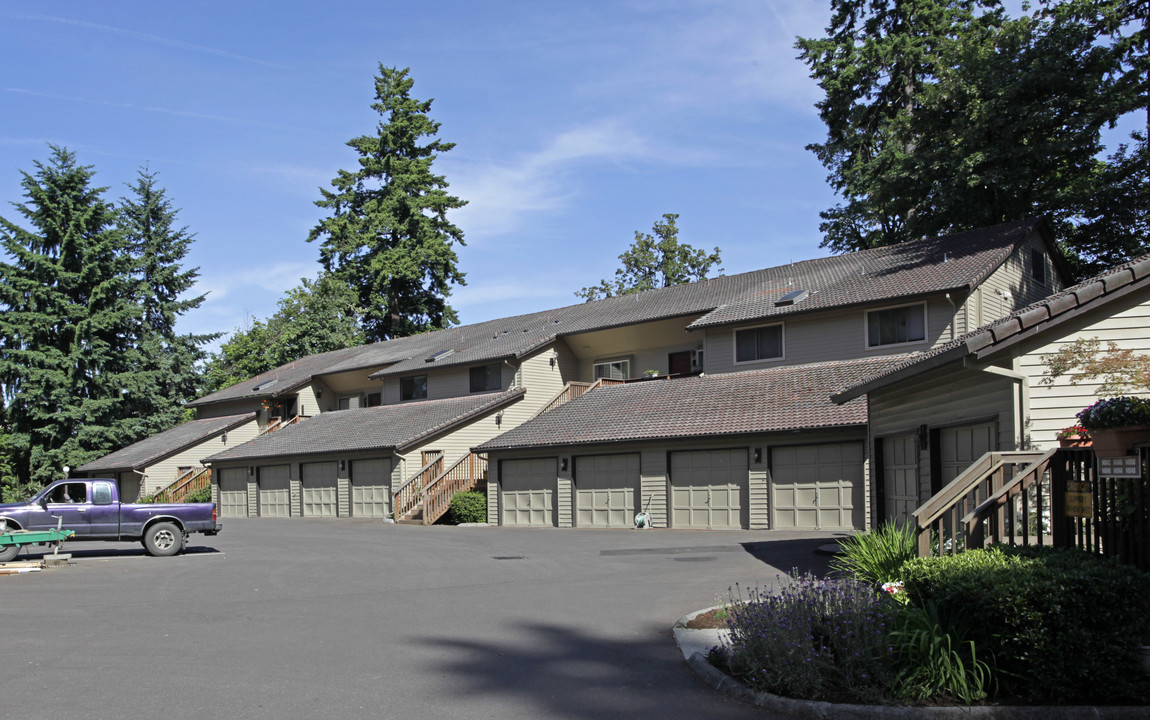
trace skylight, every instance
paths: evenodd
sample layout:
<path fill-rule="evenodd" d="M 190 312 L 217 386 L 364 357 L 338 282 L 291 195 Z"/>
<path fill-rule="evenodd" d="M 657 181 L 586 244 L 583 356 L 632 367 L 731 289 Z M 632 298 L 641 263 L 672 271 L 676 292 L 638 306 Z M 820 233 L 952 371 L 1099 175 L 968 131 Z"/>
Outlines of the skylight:
<path fill-rule="evenodd" d="M 810 291 L 803 289 L 799 289 L 788 292 L 778 299 L 775 304 L 777 306 L 793 305 L 808 297 Z"/>

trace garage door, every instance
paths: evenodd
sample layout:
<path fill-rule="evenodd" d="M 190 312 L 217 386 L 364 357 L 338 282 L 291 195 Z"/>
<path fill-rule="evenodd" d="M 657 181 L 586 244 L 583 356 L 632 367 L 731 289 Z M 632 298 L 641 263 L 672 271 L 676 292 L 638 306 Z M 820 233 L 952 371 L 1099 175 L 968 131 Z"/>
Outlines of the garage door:
<path fill-rule="evenodd" d="M 219 471 L 218 478 L 220 505 L 219 510 L 222 517 L 248 517 L 248 493 L 247 472 L 246 468 L 224 468 Z"/>
<path fill-rule="evenodd" d="M 640 482 L 640 463 L 638 454 L 583 456 L 575 458 L 575 473 L 574 478 L 576 513 L 576 526 L 603 528 L 633 526 L 637 496 Z"/>
<path fill-rule="evenodd" d="M 740 448 L 706 451 L 677 452 L 671 454 L 671 525 L 675 528 L 743 528 L 746 524 L 743 519 L 744 493 L 748 480 L 747 449 Z"/>
<path fill-rule="evenodd" d="M 863 443 L 859 442 L 776 447 L 771 449 L 772 501 L 772 529 L 826 529 L 841 530 L 865 527 L 865 496 Z"/>
<path fill-rule="evenodd" d="M 884 497 L 883 518 L 907 524 L 911 521 L 913 512 L 920 504 L 918 493 L 918 447 L 916 436 L 912 435 L 889 437 L 881 439 L 882 446 L 883 478 Z"/>
<path fill-rule="evenodd" d="M 290 517 L 290 471 L 288 465 L 260 467 L 258 471 L 259 497 L 259 516 L 264 517 Z"/>
<path fill-rule="evenodd" d="M 351 467 L 351 513 L 353 517 L 378 518 L 388 516 L 389 510 L 391 462 L 388 458 L 353 461 Z"/>
<path fill-rule="evenodd" d="M 525 460 L 503 460 L 500 465 L 500 474 L 502 525 L 507 526 L 534 527 L 550 527 L 554 525 L 554 489 L 557 475 L 555 458 Z"/>
<path fill-rule="evenodd" d="M 302 464 L 301 477 L 302 513 L 306 517 L 337 517 L 337 463 L 333 462 Z"/>
<path fill-rule="evenodd" d="M 986 453 L 997 448 L 995 422 L 990 422 L 939 429 L 939 445 L 941 476 L 939 490 L 964 471 L 976 460 Z"/>

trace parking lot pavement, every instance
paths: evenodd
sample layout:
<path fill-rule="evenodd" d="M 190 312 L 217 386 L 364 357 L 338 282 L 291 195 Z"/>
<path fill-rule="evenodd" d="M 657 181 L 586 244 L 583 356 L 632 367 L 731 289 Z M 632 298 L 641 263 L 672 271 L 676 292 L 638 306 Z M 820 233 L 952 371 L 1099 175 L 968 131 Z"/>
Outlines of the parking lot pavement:
<path fill-rule="evenodd" d="M 398 526 L 359 520 L 229 520 L 218 537 L 193 536 L 185 555 L 152 559 L 134 544 L 68 543 L 74 565 L 34 574 L 0 577 L 0 616 L 4 629 L 8 700 L 0 705 L 0 718 L 82 717 L 87 718 L 446 718 L 764 718 L 763 710 L 727 700 L 700 683 L 686 666 L 672 639 L 671 624 L 685 613 L 712 605 L 734 585 L 768 584 L 790 568 L 823 572 L 827 558 L 814 551 L 829 534 L 730 531 L 502 529 Z"/>

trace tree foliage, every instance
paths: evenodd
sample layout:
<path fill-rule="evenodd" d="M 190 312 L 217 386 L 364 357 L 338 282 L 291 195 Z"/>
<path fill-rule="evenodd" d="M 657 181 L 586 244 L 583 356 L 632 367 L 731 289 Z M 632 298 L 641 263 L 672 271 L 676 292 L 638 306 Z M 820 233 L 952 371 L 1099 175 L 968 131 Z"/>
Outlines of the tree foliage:
<path fill-rule="evenodd" d="M 413 83 L 408 69 L 385 68 L 381 63 L 375 82 L 376 102 L 371 105 L 382 117 L 375 134 L 357 137 L 346 143 L 359 155 L 359 168 L 354 171 L 341 170 L 316 205 L 332 213 L 312 229 L 308 241 L 321 239 L 320 262 L 333 277 L 355 291 L 365 337 L 375 341 L 447 327 L 457 321 L 456 312 L 445 302 L 453 284 L 465 284 L 464 273 L 458 270 L 454 244 L 464 245 L 463 232 L 447 220 L 447 212 L 467 204 L 449 193 L 445 178 L 432 172 L 432 165 L 438 154 L 448 151 L 455 145 L 434 139 L 441 125 L 428 116 L 432 101 L 420 101 L 409 96 Z"/>
<path fill-rule="evenodd" d="M 1080 338 L 1064 345 L 1055 353 L 1044 357 L 1042 361 L 1046 369 L 1040 384 L 1050 386 L 1059 377 L 1067 376 L 1072 386 L 1084 381 L 1101 381 L 1095 393 L 1100 396 L 1119 396 L 1134 392 L 1150 392 L 1150 355 L 1136 352 L 1129 348 L 1122 348 L 1112 341 L 1108 341 L 1104 349 L 1099 338 Z"/>
<path fill-rule="evenodd" d="M 1010 17 L 997 0 L 831 0 L 832 18 L 824 38 L 799 38 L 800 55 L 826 94 L 817 106 L 828 131 L 825 142 L 808 146 L 830 172 L 828 180 L 844 201 L 823 212 L 824 245 L 838 251 L 861 249 L 1039 215 L 1049 216 L 1083 274 L 1150 248 L 1145 231 L 1147 168 L 1143 143 L 1103 159 L 1102 131 L 1124 116 L 1146 106 L 1145 7 L 1134 0 L 1051 0 L 1018 17 Z M 1120 191 L 1111 187 L 1117 178 L 1126 183 Z M 1113 222 L 1134 216 L 1141 222 Z"/>
<path fill-rule="evenodd" d="M 663 222 L 656 221 L 653 225 L 653 235 L 636 231 L 634 243 L 619 257 L 623 266 L 616 271 L 614 280 L 602 280 L 599 284 L 576 291 L 575 295 L 589 301 L 700 280 L 706 277 L 713 268 L 721 263 L 720 250 L 716 247 L 711 254 L 678 241 L 677 214 L 663 214 Z"/>
<path fill-rule="evenodd" d="M 344 284 L 325 274 L 316 280 L 302 279 L 301 284 L 291 290 L 279 301 L 276 313 L 267 320 L 255 320 L 246 329 L 238 329 L 210 359 L 205 368 L 204 383 L 206 392 L 213 392 L 306 356 L 359 345 L 364 342 L 364 335 L 358 324 L 354 292 Z"/>
<path fill-rule="evenodd" d="M 23 174 L 24 203 L 13 205 L 25 226 L 0 217 L 0 242 L 9 261 L 0 263 L 0 382 L 4 393 L 0 429 L 0 486 L 6 499 L 14 499 L 59 476 L 64 465 L 74 467 L 170 426 L 177 420 L 180 405 L 194 396 L 199 338 L 175 335 L 174 320 L 203 298 L 179 299 L 194 283 L 195 273 L 178 268 L 191 239 L 184 230 L 173 231 L 174 212 L 150 175 L 144 174 L 121 210 L 105 199 L 106 188 L 93 185 L 94 169 L 77 163 L 74 153 L 52 145 L 48 162 L 34 162 L 35 172 Z"/>

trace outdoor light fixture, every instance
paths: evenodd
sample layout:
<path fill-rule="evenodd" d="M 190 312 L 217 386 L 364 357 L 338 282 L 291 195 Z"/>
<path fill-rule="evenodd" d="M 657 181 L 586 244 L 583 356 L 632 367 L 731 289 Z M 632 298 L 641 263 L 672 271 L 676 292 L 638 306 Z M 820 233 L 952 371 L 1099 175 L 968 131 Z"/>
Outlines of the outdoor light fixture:
<path fill-rule="evenodd" d="M 562 472 L 566 472 L 568 469 L 568 457 L 564 457 L 560 459 L 561 466 L 560 468 Z"/>
<path fill-rule="evenodd" d="M 250 476 L 254 476 L 255 472 L 255 470 L 254 466 L 249 466 L 248 471 L 248 475 Z"/>
<path fill-rule="evenodd" d="M 755 447 L 753 453 L 753 462 L 756 464 L 760 464 L 762 461 L 762 447 Z"/>
<path fill-rule="evenodd" d="M 341 472 L 346 470 L 346 460 L 340 460 L 339 463 L 339 469 Z"/>

